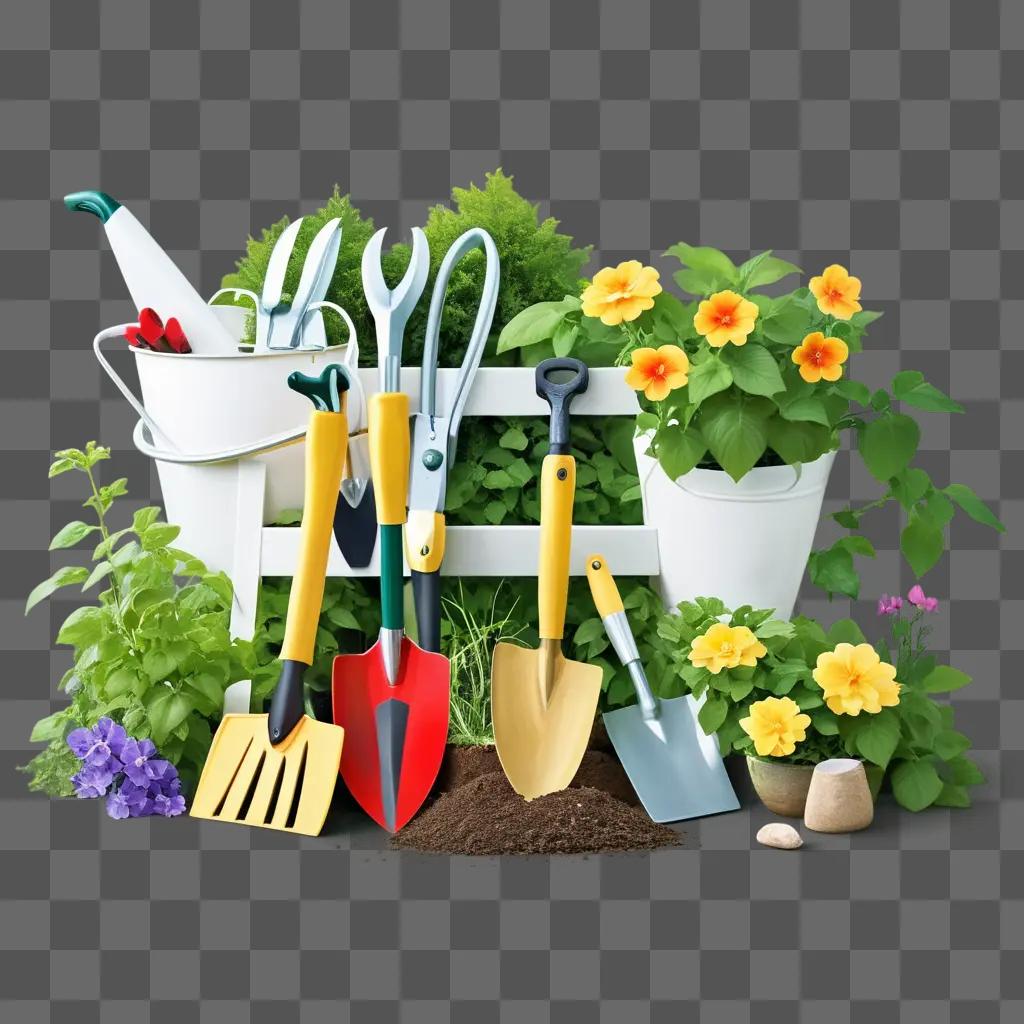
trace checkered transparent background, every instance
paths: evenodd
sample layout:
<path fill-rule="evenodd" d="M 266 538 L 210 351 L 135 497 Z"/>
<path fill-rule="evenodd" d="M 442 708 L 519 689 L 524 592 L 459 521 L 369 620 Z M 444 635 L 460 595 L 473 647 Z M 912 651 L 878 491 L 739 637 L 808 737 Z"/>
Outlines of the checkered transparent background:
<path fill-rule="evenodd" d="M 561 1021 L 1010 1023 L 1024 1018 L 1024 727 L 1022 618 L 1024 209 L 1024 5 L 1015 0 L 550 0 L 304 0 L 300 3 L 178 0 L 9 0 L 4 7 L 0 62 L 0 428 L 0 665 L 0 859 L 0 1019 L 18 1024 L 116 1022 Z M 944 604 L 935 642 L 976 680 L 955 702 L 990 780 L 973 810 L 908 816 L 884 804 L 872 830 L 850 837 L 818 837 L 797 855 L 754 848 L 761 808 L 687 826 L 687 848 L 645 856 L 487 861 L 385 853 L 380 833 L 346 819 L 327 838 L 308 840 L 186 821 L 111 823 L 94 803 L 50 803 L 28 796 L 13 766 L 26 760 L 30 723 L 59 703 L 53 684 L 67 664 L 50 639 L 71 605 L 61 599 L 23 619 L 24 593 L 61 561 L 45 552 L 51 533 L 75 514 L 80 497 L 69 475 L 47 482 L 48 452 L 96 437 L 115 447 L 114 473 L 128 476 L 138 502 L 159 496 L 149 465 L 130 448 L 131 412 L 102 377 L 88 346 L 93 332 L 133 312 L 95 220 L 63 211 L 64 193 L 98 185 L 128 204 L 209 294 L 252 230 L 319 204 L 336 181 L 380 224 L 407 231 L 433 202 L 498 165 L 594 253 L 594 266 L 629 256 L 653 259 L 679 238 L 722 246 L 738 257 L 769 246 L 811 270 L 837 259 L 862 276 L 867 305 L 883 309 L 857 373 L 880 384 L 901 367 L 917 367 L 967 406 L 966 417 L 924 416 L 923 464 L 938 481 L 963 480 L 996 505 L 1010 532 L 1004 537 L 958 519 L 949 556 L 927 579 Z M 870 532 L 880 556 L 864 569 L 865 595 L 910 584 L 896 554 L 897 517 L 883 515 Z M 827 508 L 874 493 L 864 471 L 841 456 L 832 475 Z M 808 591 L 802 610 L 830 619 L 850 610 Z M 852 610 L 869 624 L 869 601 Z"/>

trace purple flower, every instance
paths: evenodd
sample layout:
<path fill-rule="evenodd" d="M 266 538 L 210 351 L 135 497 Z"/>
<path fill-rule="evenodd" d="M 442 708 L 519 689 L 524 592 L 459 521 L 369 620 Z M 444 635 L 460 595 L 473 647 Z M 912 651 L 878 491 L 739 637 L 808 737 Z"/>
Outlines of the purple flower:
<path fill-rule="evenodd" d="M 170 817 L 177 816 L 183 813 L 185 809 L 185 801 L 183 796 L 178 793 L 161 793 L 153 798 L 153 813 L 159 814 L 166 817 Z"/>
<path fill-rule="evenodd" d="M 877 609 L 879 615 L 896 615 L 902 607 L 903 602 L 901 597 L 896 595 L 891 596 L 887 594 L 882 594 L 879 599 Z"/>
<path fill-rule="evenodd" d="M 68 736 L 66 742 L 76 757 L 88 766 L 106 766 L 112 759 L 120 756 L 124 748 L 127 738 L 124 728 L 106 717 L 100 719 L 92 729 L 84 728 L 73 730 Z M 112 771 L 117 771 L 116 766 L 112 766 Z"/>
<path fill-rule="evenodd" d="M 926 596 L 920 584 L 915 584 L 908 593 L 908 600 L 918 608 L 927 612 L 934 612 L 938 606 L 938 599 L 933 597 Z"/>
<path fill-rule="evenodd" d="M 105 795 L 114 779 L 114 773 L 108 764 L 90 765 L 85 765 L 79 772 L 72 776 L 71 781 L 78 798 L 83 799 L 95 798 Z"/>
<path fill-rule="evenodd" d="M 157 750 L 155 744 L 149 739 L 136 740 L 130 738 L 124 745 L 120 757 L 126 776 L 137 786 L 145 788 L 151 780 L 162 778 L 170 764 L 166 761 L 156 758 Z"/>
<path fill-rule="evenodd" d="M 125 794 L 122 789 L 113 791 L 107 796 L 106 805 L 106 809 L 108 816 L 114 819 L 123 819 L 128 818 L 131 814 L 131 807 Z"/>

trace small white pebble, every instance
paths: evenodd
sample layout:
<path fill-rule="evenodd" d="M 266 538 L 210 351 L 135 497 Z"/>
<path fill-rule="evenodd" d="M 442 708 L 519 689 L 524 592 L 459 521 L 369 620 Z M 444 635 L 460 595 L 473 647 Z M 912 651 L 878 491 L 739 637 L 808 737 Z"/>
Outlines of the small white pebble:
<path fill-rule="evenodd" d="M 780 849 L 797 849 L 803 845 L 803 841 L 798 832 L 791 825 L 779 822 L 773 822 L 762 827 L 756 835 L 756 841 L 763 845 Z"/>

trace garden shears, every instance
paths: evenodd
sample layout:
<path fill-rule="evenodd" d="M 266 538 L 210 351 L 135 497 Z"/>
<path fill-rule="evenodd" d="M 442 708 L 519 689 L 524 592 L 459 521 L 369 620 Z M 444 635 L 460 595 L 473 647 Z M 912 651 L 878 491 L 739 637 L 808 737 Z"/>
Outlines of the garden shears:
<path fill-rule="evenodd" d="M 427 318 L 420 385 L 420 411 L 413 416 L 409 503 L 405 535 L 406 558 L 411 570 L 419 645 L 429 651 L 440 652 L 440 569 L 445 547 L 445 503 L 448 472 L 456 454 L 459 425 L 475 374 L 481 361 L 497 303 L 500 272 L 499 256 L 491 235 L 479 228 L 472 228 L 459 237 L 447 252 L 437 274 Z M 450 274 L 461 259 L 478 247 L 483 250 L 485 261 L 484 279 L 479 305 L 465 355 L 449 397 L 447 413 L 437 411 L 437 370 L 440 327 Z"/>
<path fill-rule="evenodd" d="M 255 354 L 294 349 L 321 350 L 328 346 L 320 311 L 326 308 L 340 315 L 352 331 L 351 320 L 339 306 L 324 299 L 333 275 L 341 242 L 341 218 L 334 218 L 322 227 L 310 244 L 294 295 L 285 291 L 286 274 L 295 244 L 305 218 L 299 217 L 284 230 L 273 247 L 260 296 L 245 288 L 223 287 L 210 298 L 211 303 L 221 294 L 231 294 L 236 300 L 243 296 L 253 303 L 256 317 Z"/>

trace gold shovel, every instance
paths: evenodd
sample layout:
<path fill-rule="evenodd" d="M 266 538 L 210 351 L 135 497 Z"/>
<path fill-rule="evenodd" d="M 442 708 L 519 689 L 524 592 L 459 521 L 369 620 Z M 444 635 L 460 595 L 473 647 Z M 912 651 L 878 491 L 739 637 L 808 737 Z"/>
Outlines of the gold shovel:
<path fill-rule="evenodd" d="M 550 447 L 541 470 L 541 530 L 538 589 L 540 647 L 536 650 L 501 642 L 495 645 L 492 663 L 492 713 L 496 748 L 503 768 L 513 788 L 528 800 L 568 787 L 584 755 L 591 732 L 601 688 L 602 668 L 566 659 L 561 650 L 568 588 L 571 534 L 576 468 L 569 446 L 569 407 L 573 397 L 587 390 L 588 373 L 586 365 L 572 358 L 548 359 L 537 366 L 537 393 L 551 405 Z"/>

